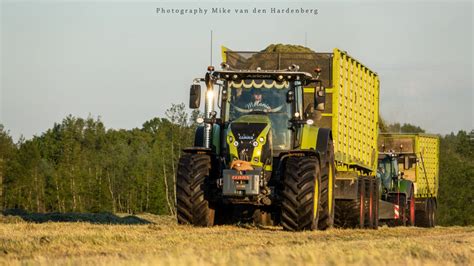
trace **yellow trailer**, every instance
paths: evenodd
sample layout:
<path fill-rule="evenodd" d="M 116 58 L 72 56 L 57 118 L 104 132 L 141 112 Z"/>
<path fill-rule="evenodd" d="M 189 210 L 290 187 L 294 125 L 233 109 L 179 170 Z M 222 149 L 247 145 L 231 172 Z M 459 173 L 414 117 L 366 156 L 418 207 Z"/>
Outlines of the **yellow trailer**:
<path fill-rule="evenodd" d="M 321 115 L 320 126 L 332 128 L 332 132 L 335 154 L 336 170 L 337 168 L 335 193 L 336 203 L 336 220 L 339 226 L 353 226 L 378 228 L 379 215 L 379 183 L 375 177 L 378 155 L 377 148 L 379 105 L 379 79 L 377 74 L 346 53 L 335 48 L 332 55 L 331 70 L 331 82 L 327 84 L 325 91 L 326 95 L 325 108 Z"/>

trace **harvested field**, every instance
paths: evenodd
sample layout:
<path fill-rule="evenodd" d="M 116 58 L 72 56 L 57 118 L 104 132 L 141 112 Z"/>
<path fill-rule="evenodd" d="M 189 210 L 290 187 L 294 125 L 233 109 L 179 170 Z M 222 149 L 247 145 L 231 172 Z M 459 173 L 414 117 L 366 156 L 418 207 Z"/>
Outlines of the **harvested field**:
<path fill-rule="evenodd" d="M 105 219 L 99 219 L 94 224 L 94 216 L 87 216 L 91 220 L 77 219 L 82 222 L 74 222 L 74 214 L 66 216 L 68 222 L 50 222 L 62 216 L 58 214 L 49 220 L 44 216 L 32 217 L 27 221 L 19 216 L 0 216 L 0 264 L 5 265 L 34 264 L 47 265 L 61 265 L 65 264 L 84 265 L 207 265 L 345 265 L 474 265 L 474 227 L 437 227 L 433 229 L 398 227 L 394 228 L 383 227 L 378 230 L 365 230 L 333 229 L 325 231 L 293 233 L 283 231 L 278 227 L 257 227 L 250 225 L 219 226 L 210 228 L 196 228 L 189 226 L 178 226 L 172 217 L 149 215 L 141 215 L 125 219 L 115 216 L 122 222 L 114 223 L 111 214 Z"/>

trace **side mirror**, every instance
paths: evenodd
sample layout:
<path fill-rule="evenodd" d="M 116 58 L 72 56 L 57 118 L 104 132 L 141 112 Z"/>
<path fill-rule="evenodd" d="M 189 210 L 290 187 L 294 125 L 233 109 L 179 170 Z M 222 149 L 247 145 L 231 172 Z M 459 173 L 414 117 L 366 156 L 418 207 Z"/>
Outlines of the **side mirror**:
<path fill-rule="evenodd" d="M 201 88 L 200 84 L 192 84 L 190 88 L 190 92 L 189 107 L 192 109 L 196 109 L 200 107 L 201 93 Z"/>
<path fill-rule="evenodd" d="M 320 111 L 324 111 L 325 110 L 325 106 L 326 98 L 325 88 L 321 86 L 320 86 L 315 89 L 315 96 L 314 94 L 315 99 L 314 99 L 316 110 Z"/>
<path fill-rule="evenodd" d="M 286 101 L 287 103 L 291 103 L 294 102 L 295 98 L 294 91 L 290 90 L 289 90 L 286 95 Z"/>
<path fill-rule="evenodd" d="M 404 170 L 410 169 L 411 168 L 410 159 L 408 156 L 404 156 Z"/>

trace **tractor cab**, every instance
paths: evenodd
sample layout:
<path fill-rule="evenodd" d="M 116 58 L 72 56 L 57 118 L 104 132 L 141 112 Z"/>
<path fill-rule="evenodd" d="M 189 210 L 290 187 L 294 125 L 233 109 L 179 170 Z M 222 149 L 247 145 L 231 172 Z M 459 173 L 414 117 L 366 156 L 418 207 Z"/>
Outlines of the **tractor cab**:
<path fill-rule="evenodd" d="M 394 189 L 395 185 L 399 178 L 399 174 L 398 161 L 397 157 L 393 154 L 389 153 L 382 153 L 379 155 L 377 175 L 380 179 L 384 190 L 386 191 L 390 191 Z"/>

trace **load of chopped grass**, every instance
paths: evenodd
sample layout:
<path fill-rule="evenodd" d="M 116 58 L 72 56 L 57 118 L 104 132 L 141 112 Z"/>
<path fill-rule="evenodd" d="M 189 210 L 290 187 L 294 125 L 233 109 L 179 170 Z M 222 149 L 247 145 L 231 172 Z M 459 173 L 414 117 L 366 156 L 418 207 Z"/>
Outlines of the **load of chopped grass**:
<path fill-rule="evenodd" d="M 227 59 L 226 63 L 233 69 L 251 70 L 255 70 L 259 69 L 264 70 L 288 70 L 289 67 L 293 65 L 297 65 L 301 71 L 313 74 L 315 69 L 318 68 L 322 69 L 320 76 L 324 86 L 330 87 L 330 83 L 331 63 L 332 57 L 330 53 L 318 53 L 307 47 L 299 45 L 283 44 L 271 44 L 261 51 L 249 52 L 241 52 L 229 50 L 227 52 Z"/>
<path fill-rule="evenodd" d="M 307 47 L 299 45 L 283 44 L 271 44 L 261 51 L 261 52 L 274 53 L 314 53 L 316 52 Z"/>

